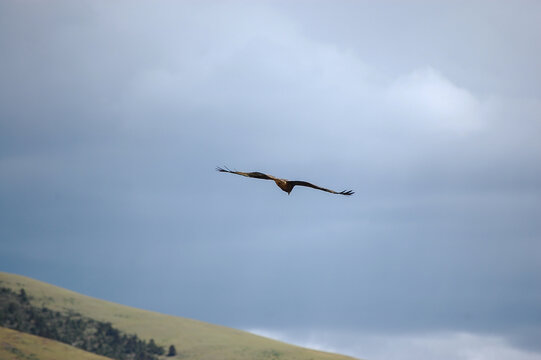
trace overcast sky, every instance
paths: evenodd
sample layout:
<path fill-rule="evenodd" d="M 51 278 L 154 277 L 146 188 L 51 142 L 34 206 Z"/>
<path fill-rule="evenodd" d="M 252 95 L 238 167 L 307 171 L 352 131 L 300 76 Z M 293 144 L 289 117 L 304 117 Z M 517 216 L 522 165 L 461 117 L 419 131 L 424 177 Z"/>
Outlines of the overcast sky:
<path fill-rule="evenodd" d="M 271 1 L 230 2 L 126 1 L 0 1 L 0 270 L 33 277 L 89 295 L 128 305 L 248 330 L 301 345 L 344 353 L 369 360 L 410 359 L 492 359 L 531 360 L 541 356 L 541 1 Z M 295 188 L 289 196 L 271 182 L 215 172 L 216 165 L 242 170 L 264 172 L 289 179 L 306 180 L 335 190 L 354 189 L 352 198 L 304 188 Z"/>

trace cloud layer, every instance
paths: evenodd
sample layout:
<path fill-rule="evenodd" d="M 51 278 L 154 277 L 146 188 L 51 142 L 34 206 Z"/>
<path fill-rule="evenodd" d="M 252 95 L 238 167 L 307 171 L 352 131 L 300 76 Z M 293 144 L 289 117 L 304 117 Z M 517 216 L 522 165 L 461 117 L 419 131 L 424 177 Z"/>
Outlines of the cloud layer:
<path fill-rule="evenodd" d="M 99 297 L 149 309 L 242 328 L 344 334 L 354 344 L 359 333 L 369 342 L 400 341 L 426 333 L 445 353 L 451 345 L 434 334 L 452 334 L 449 341 L 461 344 L 456 356 L 475 358 L 504 346 L 518 359 L 529 358 L 517 348 L 539 351 L 536 339 L 541 323 L 540 261 L 541 169 L 541 94 L 538 65 L 541 53 L 536 41 L 538 3 L 525 1 L 514 7 L 505 3 L 423 4 L 310 3 L 278 3 L 75 2 L 5 2 L 0 5 L 0 161 L 0 230 L 3 270 L 21 273 Z M 213 172 L 216 165 L 264 172 L 338 189 L 353 188 L 356 196 L 346 199 L 300 187 L 287 197 L 272 183 Z M 336 351 L 351 347 L 334 337 Z M 305 335 L 283 335 L 303 343 Z M 424 345 L 406 350 L 414 357 Z"/>

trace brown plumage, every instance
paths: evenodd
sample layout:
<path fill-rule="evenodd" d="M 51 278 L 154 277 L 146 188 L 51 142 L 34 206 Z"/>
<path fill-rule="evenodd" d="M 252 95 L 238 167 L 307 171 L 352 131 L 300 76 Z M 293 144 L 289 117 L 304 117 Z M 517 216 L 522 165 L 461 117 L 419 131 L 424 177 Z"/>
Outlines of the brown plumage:
<path fill-rule="evenodd" d="M 279 187 L 289 195 L 293 188 L 296 185 L 309 187 L 320 190 L 335 194 L 346 195 L 351 195 L 355 193 L 350 190 L 338 192 L 329 189 L 323 188 L 307 182 L 303 181 L 292 181 L 285 179 L 276 178 L 276 177 L 259 172 L 242 172 L 229 170 L 226 166 L 225 168 L 217 167 L 216 170 L 220 172 L 225 172 L 244 176 L 254 178 L 269 180 L 273 180 L 277 185 Z"/>

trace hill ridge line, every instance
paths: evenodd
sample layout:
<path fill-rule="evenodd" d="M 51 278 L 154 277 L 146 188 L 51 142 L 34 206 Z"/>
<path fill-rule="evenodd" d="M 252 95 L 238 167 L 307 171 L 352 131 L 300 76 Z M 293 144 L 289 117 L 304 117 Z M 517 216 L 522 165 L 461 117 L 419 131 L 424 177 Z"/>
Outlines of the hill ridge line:
<path fill-rule="evenodd" d="M 73 311 L 94 319 L 107 322 L 126 333 L 136 334 L 143 339 L 149 340 L 154 339 L 159 345 L 173 344 L 177 350 L 178 358 L 192 360 L 203 358 L 222 360 L 264 360 L 268 359 L 287 360 L 328 360 L 333 359 L 352 360 L 352 357 L 306 348 L 261 336 L 247 331 L 210 323 L 194 319 L 171 315 L 121 304 L 87 295 L 23 275 L 0 272 L 0 286 L 10 287 L 18 292 L 22 286 L 30 297 L 31 301 L 58 311 Z"/>

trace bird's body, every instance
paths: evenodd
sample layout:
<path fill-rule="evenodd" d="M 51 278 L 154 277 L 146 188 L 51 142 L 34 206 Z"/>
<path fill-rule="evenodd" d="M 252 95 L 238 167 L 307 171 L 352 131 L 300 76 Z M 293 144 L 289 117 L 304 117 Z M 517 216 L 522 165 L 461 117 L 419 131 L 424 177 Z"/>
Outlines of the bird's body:
<path fill-rule="evenodd" d="M 309 187 L 320 190 L 335 194 L 346 195 L 351 195 L 355 193 L 350 190 L 338 192 L 328 189 L 317 186 L 308 182 L 302 181 L 293 181 L 285 179 L 277 178 L 273 176 L 259 172 L 244 172 L 234 171 L 224 168 L 217 167 L 216 170 L 220 172 L 225 172 L 239 175 L 248 177 L 274 181 L 278 187 L 289 194 L 296 185 Z"/>

